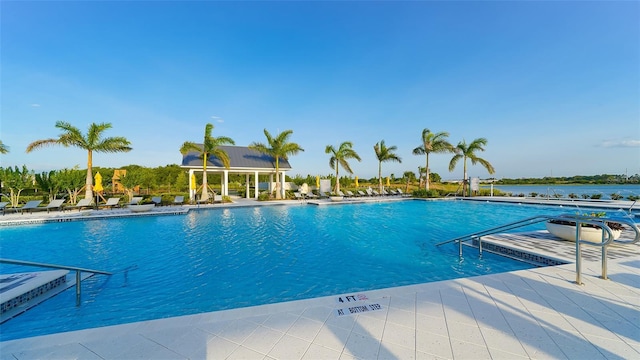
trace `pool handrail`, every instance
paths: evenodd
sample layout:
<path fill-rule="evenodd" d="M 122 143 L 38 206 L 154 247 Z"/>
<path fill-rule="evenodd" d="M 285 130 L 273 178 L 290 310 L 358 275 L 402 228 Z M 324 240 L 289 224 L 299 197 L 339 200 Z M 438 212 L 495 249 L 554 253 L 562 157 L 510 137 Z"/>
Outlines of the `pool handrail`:
<path fill-rule="evenodd" d="M 20 260 L 8 259 L 0 258 L 0 263 L 16 265 L 38 267 L 58 269 L 64 270 L 75 271 L 76 273 L 76 306 L 80 306 L 81 302 L 81 274 L 82 272 L 93 274 L 89 276 L 92 276 L 96 274 L 106 275 L 110 276 L 113 273 L 105 271 L 96 270 L 78 267 L 43 263 L 26 261 Z"/>
<path fill-rule="evenodd" d="M 580 246 L 584 244 L 601 247 L 602 251 L 602 279 L 607 279 L 607 247 L 612 243 L 625 244 L 635 244 L 640 242 L 640 229 L 634 221 L 626 219 L 570 214 L 563 214 L 559 215 L 539 215 L 514 222 L 458 237 L 435 244 L 438 246 L 448 243 L 457 241 L 459 245 L 459 255 L 462 259 L 462 245 L 463 241 L 474 240 L 478 240 L 479 254 L 482 255 L 482 243 L 481 236 L 489 235 L 504 231 L 526 226 L 549 220 L 557 220 L 574 222 L 576 227 L 576 284 L 582 285 L 581 276 L 581 251 Z M 635 233 L 634 239 L 629 241 L 621 240 L 615 240 L 611 229 L 608 225 L 607 222 L 614 222 L 624 224 L 630 227 Z M 580 231 L 583 224 L 588 225 L 596 225 L 602 229 L 602 239 L 599 243 L 580 239 Z"/>
<path fill-rule="evenodd" d="M 544 215 L 538 215 L 536 216 L 520 220 L 506 224 L 491 228 L 468 234 L 437 243 L 436 246 L 438 246 L 452 242 L 469 240 L 477 237 L 482 236 L 494 234 L 501 231 L 510 230 L 516 228 L 530 225 L 545 221 L 550 220 L 554 218 L 554 216 Z"/>

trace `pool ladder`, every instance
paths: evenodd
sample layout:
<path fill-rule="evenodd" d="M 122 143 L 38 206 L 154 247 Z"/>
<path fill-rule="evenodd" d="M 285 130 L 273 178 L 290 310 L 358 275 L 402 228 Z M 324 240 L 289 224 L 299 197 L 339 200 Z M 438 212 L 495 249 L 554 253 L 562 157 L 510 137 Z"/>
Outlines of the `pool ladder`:
<path fill-rule="evenodd" d="M 463 255 L 462 246 L 465 241 L 474 240 L 478 242 L 479 255 L 482 256 L 482 236 L 490 235 L 547 221 L 552 220 L 568 221 L 576 223 L 576 284 L 582 285 L 581 276 L 581 245 L 583 244 L 601 247 L 602 261 L 602 279 L 607 279 L 607 249 L 609 245 L 615 241 L 618 244 L 635 244 L 640 242 L 640 229 L 636 223 L 631 220 L 615 218 L 599 217 L 569 214 L 553 215 L 540 215 L 513 222 L 451 239 L 436 244 L 436 246 L 458 242 L 460 259 Z M 635 236 L 633 240 L 614 240 L 611 228 L 607 224 L 607 222 L 615 222 L 627 225 L 635 232 Z M 580 240 L 580 230 L 583 224 L 590 225 L 598 225 L 602 230 L 602 241 L 598 243 L 584 240 Z"/>
<path fill-rule="evenodd" d="M 81 281 L 86 279 L 96 274 L 108 275 L 112 275 L 112 273 L 104 271 L 88 269 L 84 268 L 51 264 L 8 259 L 4 259 L 0 258 L 0 263 L 16 265 L 36 267 L 49 268 L 64 270 L 75 271 L 75 277 L 76 281 L 75 285 L 76 291 L 76 306 L 80 306 L 81 302 Z M 90 275 L 84 279 L 82 279 L 81 273 L 89 273 Z"/>

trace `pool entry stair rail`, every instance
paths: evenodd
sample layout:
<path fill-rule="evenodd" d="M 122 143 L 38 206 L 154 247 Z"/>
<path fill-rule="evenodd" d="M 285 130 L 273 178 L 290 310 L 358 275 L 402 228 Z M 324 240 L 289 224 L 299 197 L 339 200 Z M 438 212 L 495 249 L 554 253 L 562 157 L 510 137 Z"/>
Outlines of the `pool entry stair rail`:
<path fill-rule="evenodd" d="M 581 261 L 582 263 L 581 248 L 582 244 L 601 247 L 602 274 L 601 278 L 607 280 L 607 247 L 614 242 L 621 245 L 630 244 L 635 244 L 640 242 L 640 229 L 637 224 L 631 219 L 602 217 L 600 216 L 590 216 L 570 214 L 563 214 L 561 215 L 540 215 L 517 221 L 447 240 L 436 244 L 436 246 L 458 242 L 459 248 L 459 256 L 461 259 L 463 254 L 462 249 L 463 243 L 467 241 L 477 241 L 480 257 L 482 254 L 482 236 L 495 234 L 551 220 L 565 221 L 575 223 L 576 233 L 575 239 L 576 249 L 576 284 L 582 285 L 581 276 Z M 606 224 L 609 222 L 614 222 L 627 225 L 636 234 L 632 240 L 615 240 L 611 228 Z M 597 226 L 602 229 L 602 235 L 601 242 L 594 242 L 581 239 L 581 231 L 582 225 L 588 225 Z"/>
<path fill-rule="evenodd" d="M 80 306 L 81 302 L 81 281 L 98 274 L 111 276 L 111 272 L 90 269 L 78 267 L 43 263 L 0 258 L 0 263 L 23 266 L 56 269 L 55 271 L 51 271 L 0 275 L 0 298 L 2 298 L 2 304 L 1 323 L 23 311 L 34 306 L 52 296 L 74 285 L 75 283 L 67 284 L 66 277 L 69 271 L 75 271 L 76 306 Z M 15 312 L 18 307 L 27 308 L 17 313 Z M 47 292 L 51 292 L 48 296 L 44 296 Z"/>

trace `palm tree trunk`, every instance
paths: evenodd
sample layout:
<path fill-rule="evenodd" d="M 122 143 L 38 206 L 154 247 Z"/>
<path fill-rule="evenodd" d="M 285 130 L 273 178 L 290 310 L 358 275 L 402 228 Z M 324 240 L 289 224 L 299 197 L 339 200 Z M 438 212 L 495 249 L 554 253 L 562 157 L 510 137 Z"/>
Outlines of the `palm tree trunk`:
<path fill-rule="evenodd" d="M 426 159 L 426 169 L 425 167 L 426 177 L 425 181 L 426 183 L 426 190 L 429 191 L 429 172 L 430 174 L 429 167 L 429 157 L 427 152 Z"/>
<path fill-rule="evenodd" d="M 85 185 L 85 198 L 90 199 L 94 198 L 93 197 L 93 185 L 92 164 L 92 151 L 88 150 L 87 172 L 87 173 Z"/>
<path fill-rule="evenodd" d="M 281 190 L 280 192 L 281 185 L 280 187 L 279 168 L 279 158 L 280 157 L 276 156 L 276 199 L 278 200 L 282 199 Z"/>
<path fill-rule="evenodd" d="M 340 165 L 336 164 L 336 183 L 335 192 L 337 196 L 338 192 L 339 190 L 340 192 L 339 181 L 339 166 Z"/>
<path fill-rule="evenodd" d="M 208 201 L 209 199 L 208 189 L 207 176 L 207 166 L 206 168 L 207 161 L 207 157 L 205 153 L 203 156 L 203 182 L 202 193 L 200 201 Z"/>
<path fill-rule="evenodd" d="M 464 164 L 463 168 L 464 172 L 463 185 L 463 196 L 467 196 L 467 190 L 466 190 L 468 185 L 467 182 L 467 168 L 466 157 L 464 157 Z"/>
<path fill-rule="evenodd" d="M 383 162 L 379 161 L 379 193 L 382 193 L 382 186 L 381 169 L 381 163 Z"/>

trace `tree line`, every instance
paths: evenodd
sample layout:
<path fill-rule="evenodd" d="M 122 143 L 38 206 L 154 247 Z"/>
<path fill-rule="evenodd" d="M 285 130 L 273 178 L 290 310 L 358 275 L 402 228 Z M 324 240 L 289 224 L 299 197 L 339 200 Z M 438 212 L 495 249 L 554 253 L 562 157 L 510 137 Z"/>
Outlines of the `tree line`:
<path fill-rule="evenodd" d="M 77 127 L 63 121 L 58 121 L 54 126 L 63 132 L 56 138 L 37 140 L 27 146 L 26 153 L 50 146 L 76 147 L 87 151 L 87 165 L 83 187 L 79 183 L 78 169 L 66 169 L 28 176 L 26 167 L 0 168 L 0 173 L 3 189 L 7 189 L 12 202 L 17 202 L 21 192 L 28 188 L 30 179 L 34 188 L 36 184 L 42 190 L 55 197 L 63 188 L 74 203 L 80 191 L 85 191 L 85 198 L 94 196 L 93 152 L 115 153 L 131 151 L 131 143 L 124 137 L 104 137 L 104 132 L 112 127 L 110 123 L 91 123 L 85 136 Z M 454 146 L 446 140 L 450 134 L 446 132 L 432 133 L 428 128 L 422 131 L 421 145 L 412 150 L 414 155 L 425 155 L 424 177 L 421 167 L 419 176 L 421 184 L 424 178 L 425 190 L 429 191 L 429 183 L 434 178 L 429 172 L 429 156 L 433 153 L 453 153 L 448 169 L 452 172 L 461 160 L 464 168 L 464 193 L 466 193 L 467 159 L 474 165 L 479 162 L 492 175 L 495 171 L 493 166 L 486 160 L 477 156 L 476 152 L 483 151 L 488 141 L 484 138 L 478 138 L 468 144 L 464 139 Z M 120 181 L 129 194 L 133 188 L 140 186 L 150 189 L 159 184 L 182 191 L 189 180 L 177 165 L 167 165 L 172 170 L 150 169 L 130 164 L 126 174 L 120 177 Z M 213 137 L 214 125 L 207 123 L 205 129 L 202 144 L 186 140 L 179 150 L 183 155 L 195 151 L 203 162 L 202 185 L 197 189 L 201 194 L 201 201 L 210 198 L 210 189 L 206 171 L 207 159 L 213 156 L 219 159 L 227 169 L 230 167 L 228 155 L 220 146 L 225 145 L 235 145 L 233 139 L 223 136 Z M 288 140 L 294 131 L 288 130 L 272 135 L 264 128 L 266 143 L 256 142 L 250 143 L 249 148 L 274 158 L 276 178 L 275 198 L 280 199 L 282 186 L 279 175 L 279 162 L 304 150 L 301 146 Z M 325 152 L 330 155 L 329 164 L 330 168 L 335 171 L 335 192 L 340 190 L 339 166 L 350 174 L 354 174 L 347 160 L 354 159 L 360 162 L 360 157 L 353 148 L 353 143 L 345 140 L 336 148 L 332 145 L 327 145 Z M 390 161 L 400 162 L 403 160 L 395 153 L 397 146 L 388 146 L 382 140 L 373 146 L 378 162 L 378 175 L 377 180 L 380 193 L 383 187 L 382 163 Z M 10 149 L 0 141 L 0 153 L 7 153 Z M 110 169 L 103 169 L 102 177 L 109 181 Z M 414 177 L 412 172 L 404 172 L 403 177 L 409 179 Z"/>

